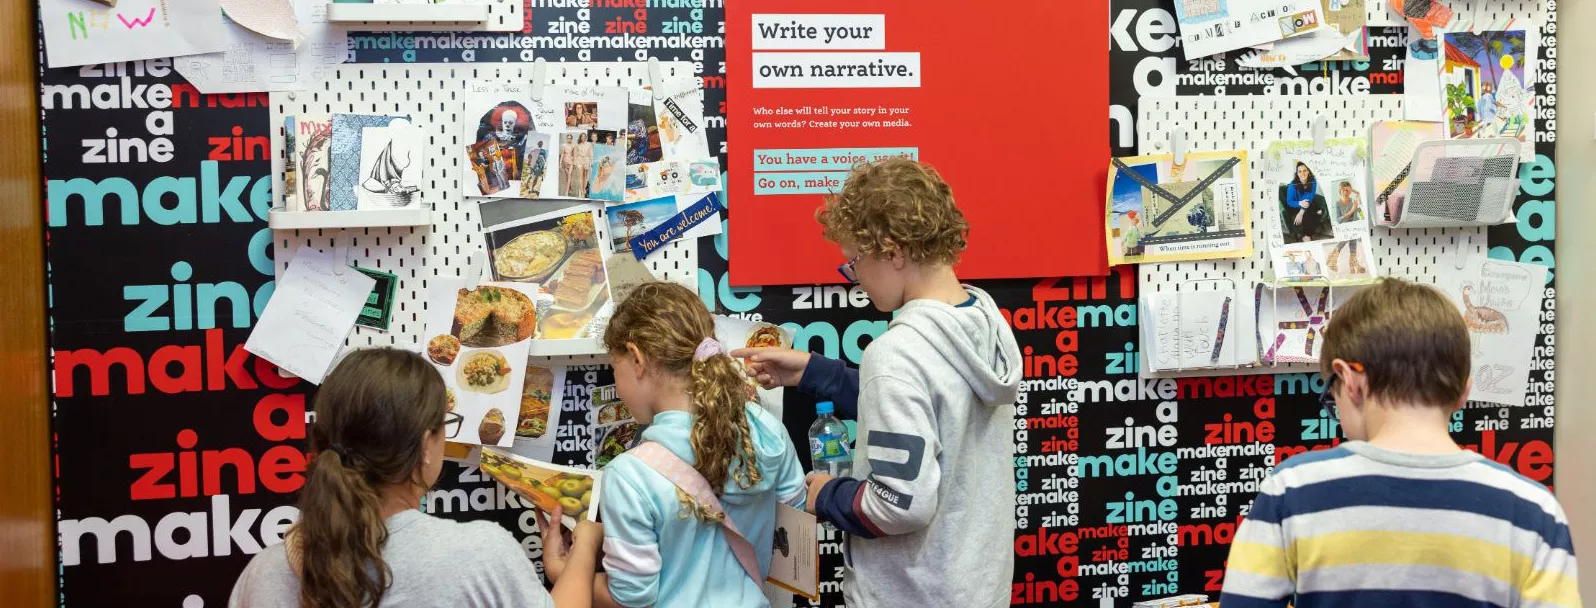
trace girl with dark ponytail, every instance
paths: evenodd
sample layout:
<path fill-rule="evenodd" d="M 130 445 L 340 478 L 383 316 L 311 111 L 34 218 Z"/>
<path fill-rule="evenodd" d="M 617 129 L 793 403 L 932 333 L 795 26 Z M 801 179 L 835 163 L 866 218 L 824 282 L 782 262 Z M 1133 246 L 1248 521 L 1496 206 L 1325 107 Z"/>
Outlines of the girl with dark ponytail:
<path fill-rule="evenodd" d="M 649 427 L 642 433 L 643 444 L 612 460 L 603 471 L 600 510 L 605 527 L 604 574 L 599 575 L 595 591 L 599 605 L 609 602 L 628 607 L 726 607 L 769 606 L 762 587 L 769 568 L 778 502 L 802 508 L 805 498 L 803 472 L 782 421 L 753 402 L 754 388 L 740 364 L 714 338 L 714 320 L 695 292 L 675 283 L 654 282 L 640 285 L 617 307 L 603 337 L 615 371 L 617 392 L 635 419 Z"/>
<path fill-rule="evenodd" d="M 573 546 L 566 550 L 563 530 L 554 525 L 543 530 L 546 554 L 570 553 L 560 561 L 569 584 L 555 587 L 552 597 L 543 587 L 519 543 L 506 530 L 491 522 L 460 523 L 432 517 L 417 509 L 440 474 L 447 428 L 445 384 L 435 369 L 418 354 L 393 348 L 352 351 L 327 377 L 315 397 L 316 422 L 309 426 L 313 455 L 299 499 L 299 519 L 280 543 L 256 555 L 236 584 L 229 605 L 235 607 L 368 608 L 440 606 L 538 606 L 589 607 L 591 599 L 591 575 L 603 528 L 590 522 L 578 526 Z"/>

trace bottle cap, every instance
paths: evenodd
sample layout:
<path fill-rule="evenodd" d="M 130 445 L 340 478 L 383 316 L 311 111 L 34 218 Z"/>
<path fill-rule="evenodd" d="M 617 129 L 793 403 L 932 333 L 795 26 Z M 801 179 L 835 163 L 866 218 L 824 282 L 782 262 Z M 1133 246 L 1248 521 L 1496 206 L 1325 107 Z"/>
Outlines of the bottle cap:
<path fill-rule="evenodd" d="M 816 404 L 816 411 L 818 415 L 830 415 L 834 413 L 834 404 L 830 401 L 821 401 Z"/>

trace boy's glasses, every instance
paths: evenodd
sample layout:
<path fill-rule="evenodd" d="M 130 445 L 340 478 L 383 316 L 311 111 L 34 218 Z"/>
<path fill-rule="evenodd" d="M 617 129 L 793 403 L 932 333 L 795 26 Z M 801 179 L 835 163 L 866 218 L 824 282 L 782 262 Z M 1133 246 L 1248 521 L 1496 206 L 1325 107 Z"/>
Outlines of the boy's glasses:
<path fill-rule="evenodd" d="M 857 276 L 855 266 L 864 256 L 860 255 L 838 266 L 838 272 L 851 284 L 858 284 Z"/>
<path fill-rule="evenodd" d="M 460 432 L 463 420 L 463 415 L 452 412 L 447 412 L 444 421 L 446 438 L 452 439 L 456 437 Z"/>
<path fill-rule="evenodd" d="M 1333 394 L 1334 386 L 1339 379 L 1339 375 L 1332 372 L 1329 379 L 1319 397 L 1319 401 L 1321 406 L 1326 412 L 1334 415 L 1339 418 L 1339 414 L 1337 400 Z M 1364 372 L 1364 367 L 1361 363 L 1353 362 L 1349 362 L 1348 365 L 1353 371 L 1361 373 Z"/>

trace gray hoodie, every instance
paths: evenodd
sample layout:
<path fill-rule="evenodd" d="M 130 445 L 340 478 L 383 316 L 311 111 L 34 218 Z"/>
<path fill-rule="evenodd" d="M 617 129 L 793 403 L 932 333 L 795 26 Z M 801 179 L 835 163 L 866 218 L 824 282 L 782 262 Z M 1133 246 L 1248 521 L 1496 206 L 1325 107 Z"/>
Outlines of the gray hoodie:
<path fill-rule="evenodd" d="M 886 332 L 865 349 L 859 375 L 858 435 L 853 474 L 859 480 L 852 511 L 875 539 L 850 534 L 846 553 L 848 570 L 842 590 L 849 607 L 941 607 L 980 608 L 1009 605 L 1013 570 L 1014 496 L 1013 458 L 1014 404 L 1022 372 L 1021 355 L 1011 330 L 986 292 L 966 286 L 975 303 L 958 307 L 931 300 L 908 301 L 899 311 Z"/>

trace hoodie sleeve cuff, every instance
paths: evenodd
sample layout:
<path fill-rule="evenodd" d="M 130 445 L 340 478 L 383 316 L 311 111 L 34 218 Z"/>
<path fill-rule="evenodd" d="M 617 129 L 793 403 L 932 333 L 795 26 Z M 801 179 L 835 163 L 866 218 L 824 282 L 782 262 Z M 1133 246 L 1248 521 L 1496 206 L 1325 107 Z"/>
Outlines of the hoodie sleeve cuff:
<path fill-rule="evenodd" d="M 851 478 L 840 477 L 829 480 L 817 496 L 815 512 L 821 520 L 829 522 L 846 533 L 863 538 L 878 538 L 885 535 L 881 530 L 865 518 L 861 509 L 861 501 L 869 482 Z"/>
<path fill-rule="evenodd" d="M 844 419 L 856 419 L 859 383 L 857 370 L 847 367 L 843 361 L 811 353 L 810 360 L 803 373 L 798 386 L 800 391 L 822 400 L 828 400 L 834 403 L 838 417 Z"/>

